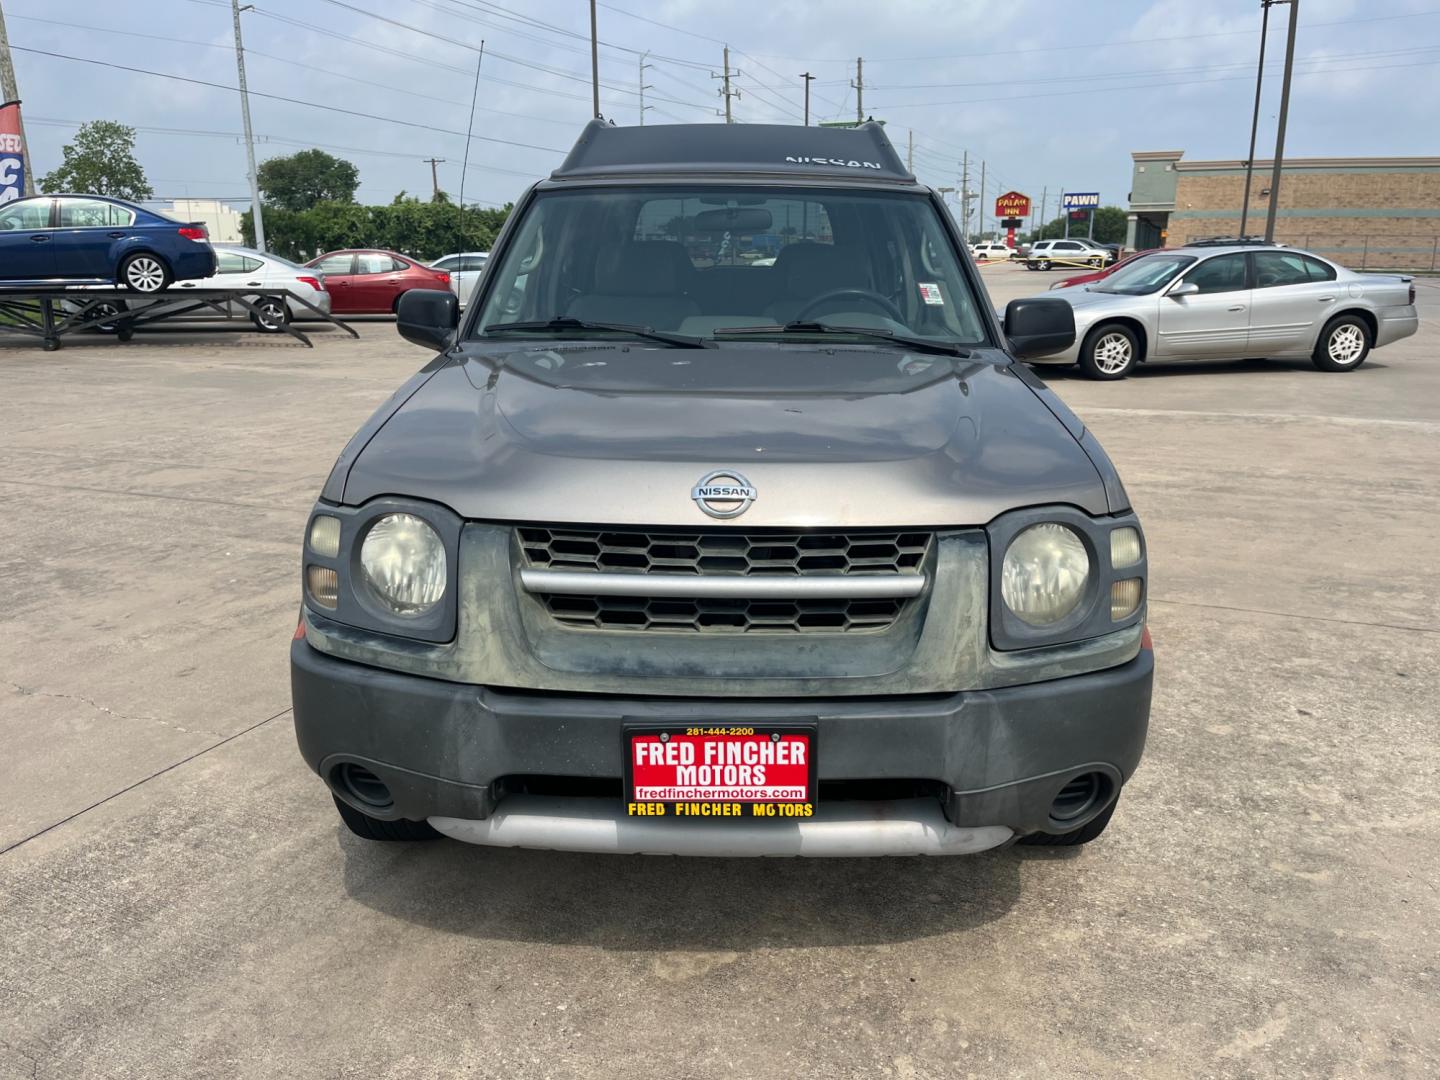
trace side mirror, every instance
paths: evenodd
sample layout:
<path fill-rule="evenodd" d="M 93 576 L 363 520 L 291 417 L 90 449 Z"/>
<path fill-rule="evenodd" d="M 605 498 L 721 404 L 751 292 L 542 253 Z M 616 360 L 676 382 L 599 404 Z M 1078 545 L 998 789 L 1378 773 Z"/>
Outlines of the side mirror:
<path fill-rule="evenodd" d="M 1013 300 L 1007 305 L 1003 324 L 1012 355 L 1020 359 L 1051 354 L 1062 351 L 1074 343 L 1076 336 L 1074 312 L 1068 301 L 1059 298 L 1034 297 Z"/>
<path fill-rule="evenodd" d="M 1172 299 L 1200 293 L 1200 287 L 1196 284 L 1192 282 L 1183 282 L 1173 287 L 1167 294 Z"/>
<path fill-rule="evenodd" d="M 397 330 L 403 338 L 425 348 L 443 351 L 449 347 L 455 336 L 459 320 L 458 298 L 449 288 L 443 289 L 413 289 L 402 294 L 397 305 Z"/>

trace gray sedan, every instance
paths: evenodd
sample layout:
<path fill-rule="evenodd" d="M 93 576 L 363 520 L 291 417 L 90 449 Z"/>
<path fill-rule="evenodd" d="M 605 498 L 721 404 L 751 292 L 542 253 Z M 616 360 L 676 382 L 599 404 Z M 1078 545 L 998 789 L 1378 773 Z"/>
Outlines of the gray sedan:
<path fill-rule="evenodd" d="M 1121 379 L 1146 360 L 1309 357 L 1320 371 L 1350 371 L 1361 365 L 1371 349 L 1414 334 L 1418 327 L 1414 285 L 1408 276 L 1355 273 L 1312 254 L 1276 245 L 1248 245 L 1183 247 L 1146 256 L 1095 284 L 1044 294 L 1068 300 L 1075 312 L 1076 343 L 1061 352 L 1029 359 L 1029 363 L 1078 364 L 1087 375 L 1102 380 Z"/>

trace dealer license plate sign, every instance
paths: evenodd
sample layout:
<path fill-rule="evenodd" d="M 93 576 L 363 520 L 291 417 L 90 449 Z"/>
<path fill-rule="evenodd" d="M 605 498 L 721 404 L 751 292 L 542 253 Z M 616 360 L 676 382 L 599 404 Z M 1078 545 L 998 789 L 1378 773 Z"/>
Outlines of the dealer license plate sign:
<path fill-rule="evenodd" d="M 629 816 L 772 818 L 812 816 L 816 801 L 815 726 L 794 724 L 742 726 L 637 724 L 624 726 L 625 785 Z"/>

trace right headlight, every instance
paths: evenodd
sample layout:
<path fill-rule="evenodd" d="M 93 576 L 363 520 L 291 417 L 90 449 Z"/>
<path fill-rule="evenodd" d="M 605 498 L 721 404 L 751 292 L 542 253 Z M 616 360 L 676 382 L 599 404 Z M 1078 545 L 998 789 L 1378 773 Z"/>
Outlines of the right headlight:
<path fill-rule="evenodd" d="M 1075 531 L 1060 523 L 1046 522 L 1027 527 L 1011 541 L 1002 563 L 1001 594 L 1007 609 L 1029 626 L 1042 627 L 1058 623 L 1074 610 L 1083 596 L 1091 571 L 1091 561 L 1086 545 Z"/>
<path fill-rule="evenodd" d="M 408 618 L 421 616 L 435 607 L 444 595 L 447 579 L 447 563 L 444 543 L 434 529 L 418 516 L 404 513 L 392 513 L 379 518 L 366 533 L 360 550 L 360 564 L 364 578 L 378 599 L 396 615 Z"/>

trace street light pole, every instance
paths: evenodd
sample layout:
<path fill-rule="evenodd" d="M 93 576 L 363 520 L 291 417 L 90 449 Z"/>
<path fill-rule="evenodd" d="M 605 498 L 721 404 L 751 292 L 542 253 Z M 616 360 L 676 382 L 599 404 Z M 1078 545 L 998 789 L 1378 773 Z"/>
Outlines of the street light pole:
<path fill-rule="evenodd" d="M 238 78 L 238 86 L 242 108 L 243 129 L 246 148 L 249 182 L 252 204 L 252 214 L 256 249 L 261 252 L 267 251 L 254 150 L 254 142 L 249 105 L 240 14 L 242 10 L 252 9 L 254 5 L 246 5 L 245 9 L 240 8 L 239 0 L 231 0 Z"/>
<path fill-rule="evenodd" d="M 1264 62 L 1268 29 L 1268 15 L 1272 0 L 1262 0 L 1262 32 L 1260 46 L 1253 114 L 1248 157 L 1246 163 L 1246 173 L 1238 237 L 1244 239 L 1248 218 L 1248 206 L 1251 190 L 1263 77 Z"/>
<path fill-rule="evenodd" d="M 810 83 L 817 77 L 807 71 L 799 76 L 803 79 L 804 91 L 804 124 L 808 127 L 810 123 Z"/>
<path fill-rule="evenodd" d="M 598 48 L 597 25 L 596 0 L 590 0 L 589 6 L 592 71 L 592 92 L 593 118 L 600 118 L 599 86 L 598 77 Z"/>
<path fill-rule="evenodd" d="M 1290 7 L 1286 51 L 1282 85 L 1281 100 L 1278 119 L 1276 147 L 1273 165 L 1269 204 L 1266 223 L 1265 238 L 1267 242 L 1273 241 L 1280 188 L 1294 52 L 1298 16 L 1299 0 L 1288 0 Z"/>

